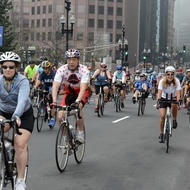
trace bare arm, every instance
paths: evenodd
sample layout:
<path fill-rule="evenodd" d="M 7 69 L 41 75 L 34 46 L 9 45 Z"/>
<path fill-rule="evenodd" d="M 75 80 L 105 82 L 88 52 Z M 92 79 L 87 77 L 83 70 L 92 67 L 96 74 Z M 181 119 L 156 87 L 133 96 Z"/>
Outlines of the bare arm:
<path fill-rule="evenodd" d="M 53 103 L 56 103 L 57 101 L 58 90 L 60 86 L 61 83 L 56 81 L 53 82 L 52 93 Z"/>
<path fill-rule="evenodd" d="M 181 97 L 181 90 L 177 90 L 176 92 L 177 96 L 177 101 L 179 101 Z"/>
<path fill-rule="evenodd" d="M 99 73 L 100 72 L 98 68 L 94 73 L 92 77 L 94 80 L 96 77 Z"/>
<path fill-rule="evenodd" d="M 162 91 L 163 90 L 158 89 L 157 100 L 161 99 Z"/>
<path fill-rule="evenodd" d="M 27 77 L 27 72 L 24 71 L 24 76 Z"/>
<path fill-rule="evenodd" d="M 39 81 L 38 79 L 35 85 L 35 89 L 37 89 L 41 83 L 40 79 Z"/>

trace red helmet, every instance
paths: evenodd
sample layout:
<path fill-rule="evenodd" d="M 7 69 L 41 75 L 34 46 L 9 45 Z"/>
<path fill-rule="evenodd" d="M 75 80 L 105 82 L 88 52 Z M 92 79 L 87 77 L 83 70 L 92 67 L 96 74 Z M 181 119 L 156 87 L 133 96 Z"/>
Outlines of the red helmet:
<path fill-rule="evenodd" d="M 183 70 L 181 67 L 177 69 L 178 72 L 182 72 Z"/>

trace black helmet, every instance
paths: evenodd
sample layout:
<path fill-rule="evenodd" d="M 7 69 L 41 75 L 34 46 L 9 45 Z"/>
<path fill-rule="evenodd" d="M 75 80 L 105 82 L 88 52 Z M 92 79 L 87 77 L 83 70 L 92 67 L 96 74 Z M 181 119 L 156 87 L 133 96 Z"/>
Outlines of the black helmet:
<path fill-rule="evenodd" d="M 40 58 L 40 62 L 49 60 L 44 56 L 41 56 Z"/>

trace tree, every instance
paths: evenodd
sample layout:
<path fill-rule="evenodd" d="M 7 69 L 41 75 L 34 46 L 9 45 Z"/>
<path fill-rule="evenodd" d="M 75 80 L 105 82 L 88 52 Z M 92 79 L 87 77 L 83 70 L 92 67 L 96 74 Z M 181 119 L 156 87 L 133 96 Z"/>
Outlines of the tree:
<path fill-rule="evenodd" d="M 15 35 L 13 31 L 13 26 L 9 20 L 9 12 L 13 7 L 12 2 L 9 0 L 1 0 L 0 7 L 0 26 L 3 26 L 3 45 L 4 46 L 0 47 L 0 52 L 11 51 L 15 49 L 16 45 L 14 39 L 15 39 L 14 37 Z"/>

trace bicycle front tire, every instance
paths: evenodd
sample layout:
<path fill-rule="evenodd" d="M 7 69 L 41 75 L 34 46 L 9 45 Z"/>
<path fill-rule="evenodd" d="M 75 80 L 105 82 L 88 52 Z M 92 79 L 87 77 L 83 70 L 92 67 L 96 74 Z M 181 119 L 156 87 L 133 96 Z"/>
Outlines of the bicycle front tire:
<path fill-rule="evenodd" d="M 65 169 L 67 165 L 69 156 L 69 151 L 70 147 L 69 144 L 69 140 L 68 129 L 67 129 L 65 124 L 62 124 L 59 129 L 57 135 L 55 147 L 55 153 L 56 163 L 58 170 L 62 173 Z"/>
<path fill-rule="evenodd" d="M 37 131 L 40 132 L 41 132 L 42 126 L 43 126 L 43 122 L 45 117 L 45 106 L 43 102 L 41 102 L 38 109 L 37 118 Z"/>
<path fill-rule="evenodd" d="M 102 95 L 101 98 L 102 96 L 101 101 L 101 108 L 100 109 L 102 117 L 104 113 L 104 95 L 102 93 Z"/>

